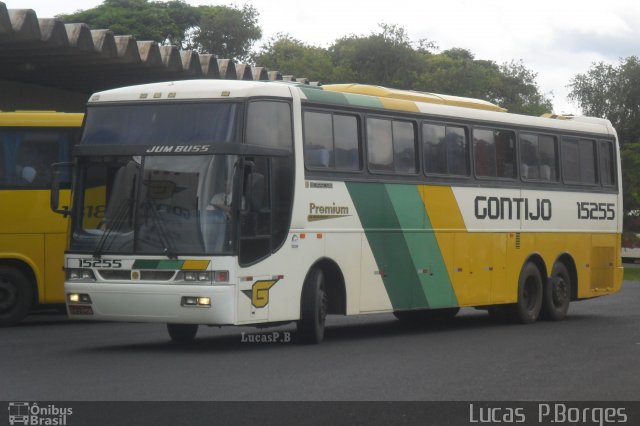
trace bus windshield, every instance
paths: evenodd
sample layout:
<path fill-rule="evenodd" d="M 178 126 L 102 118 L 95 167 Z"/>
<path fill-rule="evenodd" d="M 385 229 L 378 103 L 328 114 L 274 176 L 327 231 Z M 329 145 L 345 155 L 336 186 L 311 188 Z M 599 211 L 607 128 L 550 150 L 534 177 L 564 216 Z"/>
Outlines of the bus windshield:
<path fill-rule="evenodd" d="M 176 156 L 121 156 L 102 158 L 86 158 L 80 164 L 80 173 L 75 200 L 77 209 L 70 246 L 71 250 L 89 250 L 98 256 L 102 253 L 128 253 L 161 254 L 171 257 L 186 254 L 224 254 L 232 251 L 231 225 L 234 176 L 238 157 L 234 155 L 206 155 L 190 156 L 180 155 Z"/>
<path fill-rule="evenodd" d="M 148 145 L 205 144 L 234 141 L 235 135 L 238 104 L 229 102 L 220 102 L 216 103 L 184 103 L 145 105 L 123 105 L 93 106 L 88 108 L 85 128 L 81 142 L 82 145 L 95 144 Z"/>

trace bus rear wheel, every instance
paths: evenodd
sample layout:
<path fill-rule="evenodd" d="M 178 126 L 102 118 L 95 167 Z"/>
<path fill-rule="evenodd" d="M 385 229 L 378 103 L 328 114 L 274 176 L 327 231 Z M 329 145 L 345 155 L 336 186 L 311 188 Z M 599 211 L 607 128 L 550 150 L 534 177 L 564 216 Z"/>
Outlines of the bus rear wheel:
<path fill-rule="evenodd" d="M 556 263 L 552 270 L 551 276 L 544 288 L 541 316 L 543 319 L 555 321 L 561 320 L 565 318 L 569 307 L 571 292 L 571 280 L 570 275 L 565 265 L 561 263 Z"/>
<path fill-rule="evenodd" d="M 297 325 L 299 335 L 302 342 L 312 344 L 316 344 L 321 343 L 324 337 L 326 314 L 327 316 L 328 299 L 326 291 L 325 280 L 322 270 L 318 268 L 314 268 L 308 275 L 303 285 L 301 305 L 301 317 Z"/>
<path fill-rule="evenodd" d="M 192 324 L 167 324 L 167 329 L 170 337 L 173 343 L 180 344 L 185 344 L 189 343 L 193 341 L 197 333 L 198 329 L 198 325 Z"/>
<path fill-rule="evenodd" d="M 511 318 L 516 322 L 527 324 L 535 322 L 538 319 L 541 309 L 543 297 L 543 291 L 542 278 L 538 268 L 533 262 L 527 262 L 523 267 L 520 274 L 518 286 L 518 302 L 512 307 L 511 314 Z"/>
<path fill-rule="evenodd" d="M 0 326 L 14 325 L 23 319 L 27 314 L 32 305 L 33 297 L 33 289 L 29 280 L 22 272 L 14 268 L 4 266 L 0 266 Z"/>

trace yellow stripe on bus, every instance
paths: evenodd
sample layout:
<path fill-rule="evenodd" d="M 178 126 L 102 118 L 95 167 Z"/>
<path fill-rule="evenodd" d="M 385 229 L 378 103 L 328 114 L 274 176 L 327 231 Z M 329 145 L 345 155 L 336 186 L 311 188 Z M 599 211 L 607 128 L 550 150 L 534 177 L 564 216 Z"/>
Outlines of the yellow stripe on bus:
<path fill-rule="evenodd" d="M 181 269 L 186 270 L 205 270 L 208 268 L 209 264 L 209 260 L 185 260 L 185 261 Z"/>

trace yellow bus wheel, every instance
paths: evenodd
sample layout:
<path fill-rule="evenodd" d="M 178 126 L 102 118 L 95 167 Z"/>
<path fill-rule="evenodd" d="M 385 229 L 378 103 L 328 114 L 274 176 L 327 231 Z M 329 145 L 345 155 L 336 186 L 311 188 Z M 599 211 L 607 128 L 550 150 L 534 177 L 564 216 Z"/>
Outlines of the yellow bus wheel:
<path fill-rule="evenodd" d="M 550 278 L 544 287 L 543 300 L 541 315 L 542 319 L 557 321 L 565 318 L 569 307 L 571 292 L 571 280 L 570 275 L 566 267 L 563 263 L 556 263 L 553 268 Z"/>
<path fill-rule="evenodd" d="M 518 300 L 516 304 L 511 307 L 511 318 L 516 322 L 527 324 L 535 322 L 538 318 L 540 313 L 543 297 L 543 291 L 542 278 L 538 268 L 533 262 L 527 262 L 523 267 L 520 274 L 518 285 Z"/>
<path fill-rule="evenodd" d="M 33 288 L 27 277 L 19 270 L 7 266 L 0 266 L 0 325 L 4 326 L 16 324 L 26 316 L 32 304 L 33 298 Z"/>

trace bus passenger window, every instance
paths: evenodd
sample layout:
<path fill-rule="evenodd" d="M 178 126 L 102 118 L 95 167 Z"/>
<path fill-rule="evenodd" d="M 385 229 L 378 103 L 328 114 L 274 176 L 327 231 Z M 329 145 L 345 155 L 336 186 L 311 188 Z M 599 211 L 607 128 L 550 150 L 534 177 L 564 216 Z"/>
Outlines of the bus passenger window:
<path fill-rule="evenodd" d="M 335 167 L 339 170 L 360 170 L 360 164 L 358 118 L 354 116 L 333 114 L 333 124 L 335 155 Z"/>
<path fill-rule="evenodd" d="M 536 180 L 549 182 L 553 182 L 557 181 L 557 146 L 556 137 L 545 135 L 528 134 L 522 133 L 520 136 L 520 158 L 521 162 L 520 166 L 521 176 L 524 180 Z"/>
<path fill-rule="evenodd" d="M 516 162 L 515 152 L 515 133 L 511 131 L 499 130 L 474 129 L 473 133 L 474 143 L 474 152 L 476 175 L 482 177 L 515 178 L 516 174 L 515 166 Z"/>
<path fill-rule="evenodd" d="M 60 134 L 53 131 L 34 131 L 21 134 L 18 140 L 15 162 L 15 173 L 16 179 L 15 183 L 19 186 L 38 187 L 46 187 L 50 184 L 51 176 L 51 164 L 60 161 Z"/>
<path fill-rule="evenodd" d="M 417 172 L 416 151 L 416 135 L 414 124 L 410 122 L 383 119 L 369 118 L 367 122 L 368 152 L 369 164 L 372 171 L 395 172 L 406 174 L 413 174 Z"/>
<path fill-rule="evenodd" d="M 424 161 L 426 173 L 465 176 L 469 176 L 468 145 L 465 129 L 461 127 L 448 126 L 432 124 L 423 124 L 422 128 L 424 144 Z"/>
<path fill-rule="evenodd" d="M 489 130 L 478 129 L 474 129 L 473 134 L 474 158 L 475 171 L 477 176 L 496 176 L 495 151 L 495 145 L 493 137 L 493 132 Z"/>
<path fill-rule="evenodd" d="M 415 174 L 417 169 L 416 167 L 415 142 L 415 132 L 413 123 L 405 122 L 393 121 L 393 137 L 394 159 L 394 170 L 398 172 Z"/>
<path fill-rule="evenodd" d="M 592 140 L 580 140 L 579 146 L 580 150 L 580 175 L 582 183 L 594 184 L 597 183 L 596 165 L 595 142 Z"/>
<path fill-rule="evenodd" d="M 374 171 L 385 171 L 389 172 L 393 171 L 393 153 L 392 138 L 391 121 L 379 119 L 367 119 L 368 156 L 370 169 Z"/>
<path fill-rule="evenodd" d="M 615 178 L 615 173 L 613 149 L 613 143 L 606 141 L 600 141 L 600 174 L 602 177 L 602 184 L 605 186 L 614 186 L 616 181 Z"/>
<path fill-rule="evenodd" d="M 307 167 L 316 168 L 327 168 L 334 167 L 333 154 L 332 120 L 331 114 L 312 112 L 304 112 L 304 130 L 305 162 Z"/>
<path fill-rule="evenodd" d="M 360 170 L 360 164 L 358 120 L 356 116 L 318 112 L 305 111 L 303 116 L 305 165 L 310 168 L 329 169 L 352 171 Z"/>
<path fill-rule="evenodd" d="M 569 183 L 586 184 L 593 185 L 597 183 L 595 145 L 595 141 L 593 140 L 570 138 L 563 138 L 562 153 L 563 177 L 565 182 Z"/>

